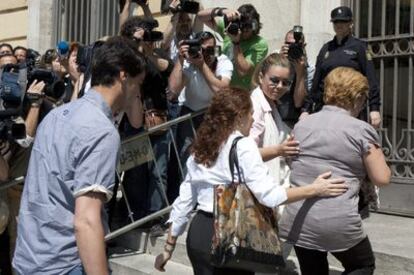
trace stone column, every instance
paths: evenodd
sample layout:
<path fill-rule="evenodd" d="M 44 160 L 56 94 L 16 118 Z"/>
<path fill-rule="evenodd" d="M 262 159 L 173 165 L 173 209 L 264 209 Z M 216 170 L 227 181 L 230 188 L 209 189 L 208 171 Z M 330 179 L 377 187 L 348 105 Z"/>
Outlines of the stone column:
<path fill-rule="evenodd" d="M 38 51 L 42 54 L 49 48 L 54 47 L 52 39 L 53 27 L 53 14 L 53 10 L 54 0 L 28 0 L 28 21 L 29 25 L 28 28 L 27 43 L 29 48 L 32 48 Z"/>

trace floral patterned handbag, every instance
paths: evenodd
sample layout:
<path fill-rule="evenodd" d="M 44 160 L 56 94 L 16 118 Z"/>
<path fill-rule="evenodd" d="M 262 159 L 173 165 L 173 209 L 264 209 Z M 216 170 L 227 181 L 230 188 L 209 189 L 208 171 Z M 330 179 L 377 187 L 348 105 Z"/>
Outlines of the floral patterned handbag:
<path fill-rule="evenodd" d="M 231 184 L 224 184 L 216 186 L 214 193 L 215 198 L 214 205 L 214 233 L 212 243 L 212 256 L 211 261 L 214 266 L 226 268 L 234 268 L 257 272 L 274 273 L 284 264 L 278 232 L 276 216 L 273 210 L 260 204 L 245 183 L 243 173 L 239 166 L 237 155 L 237 141 L 243 137 L 238 137 L 233 142 L 230 152 L 229 160 L 232 176 L 232 180 Z M 238 181 L 234 177 L 234 168 L 236 168 Z"/>

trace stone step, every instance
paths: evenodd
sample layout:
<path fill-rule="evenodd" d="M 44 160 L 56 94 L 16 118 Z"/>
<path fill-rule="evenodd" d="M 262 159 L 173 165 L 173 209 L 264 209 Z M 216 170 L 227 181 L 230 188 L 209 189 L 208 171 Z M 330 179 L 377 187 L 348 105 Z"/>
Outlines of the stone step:
<path fill-rule="evenodd" d="M 381 214 L 371 213 L 371 217 L 364 221 L 364 227 L 370 239 L 375 254 L 377 267 L 375 273 L 377 275 L 414 275 L 414 219 L 404 217 Z M 142 232 L 128 233 L 123 243 L 129 247 L 133 246 L 139 250 L 144 251 L 150 255 L 155 256 L 163 251 L 166 238 L 166 235 L 156 238 L 152 238 L 146 233 Z M 186 234 L 178 238 L 176 248 L 173 255 L 172 261 L 189 267 L 191 266 L 186 251 Z M 282 274 L 299 274 L 298 261 L 292 249 L 287 260 L 287 270 Z M 330 255 L 328 259 L 330 264 L 332 275 L 339 275 L 343 269 L 340 263 L 334 257 Z M 145 248 L 141 247 L 145 243 Z"/>
<path fill-rule="evenodd" d="M 113 272 L 112 275 L 156 275 L 165 274 L 188 275 L 192 275 L 193 273 L 192 268 L 179 263 L 177 263 L 171 260 L 168 262 L 165 268 L 167 272 L 159 272 L 154 268 L 155 256 L 147 254 L 139 253 L 133 253 L 131 254 L 119 254 L 121 255 L 114 254 L 109 258 L 110 266 Z"/>

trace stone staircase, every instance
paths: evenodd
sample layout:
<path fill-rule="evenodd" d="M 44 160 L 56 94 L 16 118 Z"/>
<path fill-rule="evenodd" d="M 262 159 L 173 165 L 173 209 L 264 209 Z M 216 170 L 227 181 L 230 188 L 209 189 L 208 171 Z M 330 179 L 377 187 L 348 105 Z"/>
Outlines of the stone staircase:
<path fill-rule="evenodd" d="M 369 236 L 375 253 L 377 269 L 375 275 L 414 275 L 414 218 L 409 218 L 379 214 L 372 214 L 370 218 L 363 222 Z M 185 242 L 186 238 L 185 234 L 179 238 L 172 259 L 166 264 L 166 273 L 157 272 L 153 267 L 156 256 L 163 251 L 166 236 L 155 238 L 151 238 L 148 233 L 139 230 L 135 230 L 120 237 L 116 241 L 117 247 L 111 251 L 110 263 L 114 275 L 151 274 L 162 274 L 185 275 L 193 274 L 189 260 L 187 256 Z M 279 275 L 289 275 L 300 274 L 298 266 L 298 261 L 292 249 L 287 260 L 287 268 Z M 330 275 L 340 275 L 343 270 L 340 263 L 334 257 L 329 257 L 330 269 Z"/>

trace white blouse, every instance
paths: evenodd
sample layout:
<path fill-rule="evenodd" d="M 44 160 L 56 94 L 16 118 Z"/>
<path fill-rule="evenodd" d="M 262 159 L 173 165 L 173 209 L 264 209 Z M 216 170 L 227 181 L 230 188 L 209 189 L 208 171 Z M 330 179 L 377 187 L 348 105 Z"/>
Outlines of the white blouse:
<path fill-rule="evenodd" d="M 168 221 L 172 223 L 171 236 L 179 236 L 184 232 L 192 210 L 198 204 L 197 209 L 212 213 L 214 200 L 214 185 L 229 184 L 231 180 L 229 164 L 229 151 L 235 137 L 242 136 L 241 132 L 236 131 L 231 134 L 222 148 L 214 165 L 209 168 L 201 164 L 196 163 L 192 155 L 187 161 L 187 167 L 188 171 L 185 180 L 181 183 L 179 196 L 173 204 L 173 208 Z M 238 141 L 237 148 L 237 153 L 240 165 L 247 185 L 260 203 L 268 207 L 275 207 L 287 200 L 286 188 L 280 186 L 270 174 L 267 167 L 263 162 L 257 146 L 254 140 L 250 137 L 245 137 Z"/>

